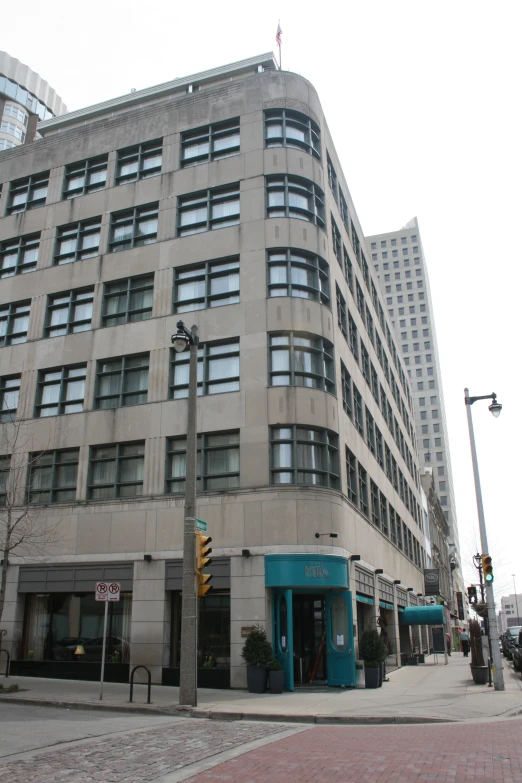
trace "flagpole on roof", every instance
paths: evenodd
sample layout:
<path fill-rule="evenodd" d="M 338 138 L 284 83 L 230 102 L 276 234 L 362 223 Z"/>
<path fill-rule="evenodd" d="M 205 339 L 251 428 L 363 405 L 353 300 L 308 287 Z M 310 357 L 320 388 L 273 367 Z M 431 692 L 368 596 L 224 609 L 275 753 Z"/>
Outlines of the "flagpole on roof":
<path fill-rule="evenodd" d="M 278 22 L 278 26 L 276 34 L 276 41 L 278 45 L 279 51 L 279 67 L 281 71 L 281 39 L 282 31 L 280 25 L 280 19 Z"/>

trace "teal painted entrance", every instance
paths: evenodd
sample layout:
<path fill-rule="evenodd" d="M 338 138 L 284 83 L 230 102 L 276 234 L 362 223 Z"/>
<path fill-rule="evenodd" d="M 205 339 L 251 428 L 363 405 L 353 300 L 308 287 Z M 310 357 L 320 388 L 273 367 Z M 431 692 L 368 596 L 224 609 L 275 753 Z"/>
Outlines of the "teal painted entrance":
<path fill-rule="evenodd" d="M 298 685 L 313 684 L 324 684 L 340 687 L 353 687 L 355 683 L 355 664 L 353 652 L 353 633 L 352 598 L 348 586 L 348 561 L 340 556 L 323 556 L 314 559 L 307 555 L 266 555 L 265 560 L 265 580 L 267 587 L 273 587 L 273 644 L 275 656 L 280 662 L 285 674 L 285 688 L 292 691 Z"/>

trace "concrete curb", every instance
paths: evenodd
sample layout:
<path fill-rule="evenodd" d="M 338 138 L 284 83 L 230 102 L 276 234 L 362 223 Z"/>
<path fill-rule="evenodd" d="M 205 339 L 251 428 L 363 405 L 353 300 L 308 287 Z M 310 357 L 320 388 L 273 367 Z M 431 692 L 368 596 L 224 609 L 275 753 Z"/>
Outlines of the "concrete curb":
<path fill-rule="evenodd" d="M 234 712 L 205 710 L 175 705 L 171 708 L 165 709 L 153 705 L 149 706 L 128 703 L 119 705 L 96 702 L 79 702 L 51 699 L 34 699 L 26 697 L 12 697 L 1 694 L 0 703 L 11 702 L 34 706 L 42 706 L 66 709 L 89 710 L 102 710 L 112 712 L 123 712 L 131 714 L 151 715 L 161 715 L 175 717 L 224 721 L 243 721 L 272 722 L 315 725 L 396 725 L 458 723 L 461 721 L 440 718 L 405 716 L 326 715 L 312 714 Z"/>

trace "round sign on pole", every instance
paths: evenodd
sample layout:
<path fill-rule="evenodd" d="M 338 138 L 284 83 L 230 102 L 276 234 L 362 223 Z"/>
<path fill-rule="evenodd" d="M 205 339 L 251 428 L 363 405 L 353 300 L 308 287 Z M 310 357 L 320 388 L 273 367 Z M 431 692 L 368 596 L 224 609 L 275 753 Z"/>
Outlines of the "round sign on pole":
<path fill-rule="evenodd" d="M 97 582 L 95 590 L 95 597 L 97 601 L 107 601 L 108 591 L 108 587 L 107 583 L 103 582 Z"/>
<path fill-rule="evenodd" d="M 108 584 L 108 601 L 120 601 L 120 584 L 112 582 Z"/>

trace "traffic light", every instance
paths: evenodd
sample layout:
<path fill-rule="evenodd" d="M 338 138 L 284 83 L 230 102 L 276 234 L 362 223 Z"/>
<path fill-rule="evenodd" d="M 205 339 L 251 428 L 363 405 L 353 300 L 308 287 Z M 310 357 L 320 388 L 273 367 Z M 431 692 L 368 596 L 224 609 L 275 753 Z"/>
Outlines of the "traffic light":
<path fill-rule="evenodd" d="M 492 557 L 488 555 L 482 555 L 482 567 L 485 583 L 492 583 L 494 578 L 493 572 Z"/>
<path fill-rule="evenodd" d="M 210 591 L 212 587 L 209 583 L 212 578 L 212 574 L 203 574 L 202 571 L 212 563 L 210 556 L 212 549 L 209 545 L 213 539 L 209 536 L 207 536 L 200 532 L 196 532 L 196 572 L 197 592 L 198 598 L 205 596 Z"/>
<path fill-rule="evenodd" d="M 477 591 L 476 586 L 472 585 L 467 588 L 468 599 L 470 603 L 476 603 L 477 601 Z"/>

